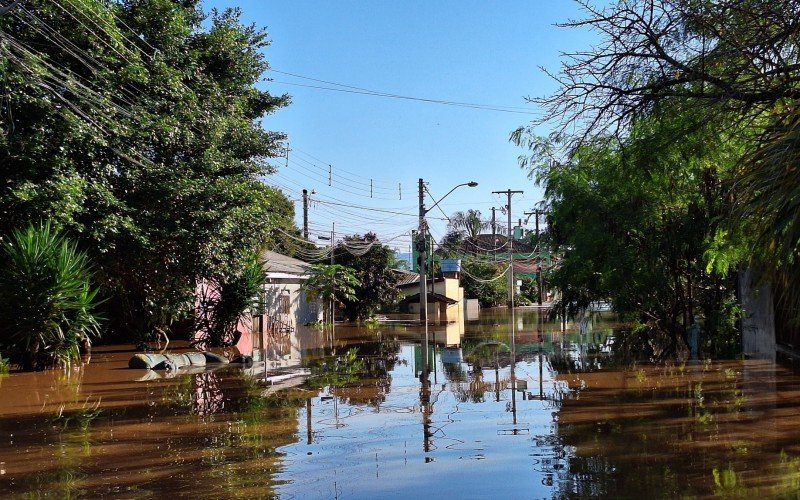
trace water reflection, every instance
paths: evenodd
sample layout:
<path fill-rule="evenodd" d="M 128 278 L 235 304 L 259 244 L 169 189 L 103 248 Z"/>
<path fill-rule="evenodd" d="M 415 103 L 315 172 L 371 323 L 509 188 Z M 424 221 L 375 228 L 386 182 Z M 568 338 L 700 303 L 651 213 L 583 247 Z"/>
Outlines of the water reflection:
<path fill-rule="evenodd" d="M 610 367 L 604 355 L 615 326 L 598 316 L 577 324 L 548 323 L 535 311 L 518 311 L 512 323 L 517 333 L 510 338 L 507 311 L 483 311 L 479 320 L 462 325 L 431 325 L 430 372 L 421 378 L 420 326 L 402 320 L 373 329 L 337 326 L 334 338 L 325 332 L 301 331 L 267 353 L 264 370 L 231 368 L 138 381 L 144 373 L 123 368 L 131 351 L 96 349 L 92 363 L 75 371 L 13 374 L 0 387 L 0 494 L 91 496 L 122 494 L 133 497 L 169 494 L 204 497 L 254 496 L 261 497 L 359 498 L 444 495 L 450 497 L 629 497 L 647 492 L 655 496 L 788 495 L 800 488 L 800 378 L 774 363 L 759 361 Z M 294 387 L 264 381 L 293 369 L 306 370 Z"/>

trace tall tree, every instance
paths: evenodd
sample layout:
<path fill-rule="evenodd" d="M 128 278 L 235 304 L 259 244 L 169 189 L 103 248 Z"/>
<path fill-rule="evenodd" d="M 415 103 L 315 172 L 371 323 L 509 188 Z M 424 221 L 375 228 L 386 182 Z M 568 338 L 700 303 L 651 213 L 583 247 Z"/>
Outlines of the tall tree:
<path fill-rule="evenodd" d="M 687 344 L 689 327 L 699 319 L 703 324 L 705 352 L 709 354 L 732 354 L 737 344 L 735 331 L 734 280 L 722 269 L 710 264 L 710 255 L 715 254 L 721 219 L 730 209 L 730 185 L 723 182 L 742 152 L 738 141 L 726 134 L 726 123 L 719 123 L 713 127 L 703 125 L 677 143 L 672 134 L 693 128 L 689 122 L 703 118 L 678 103 L 670 109 L 662 109 L 658 118 L 639 119 L 634 123 L 629 137 L 621 142 L 614 138 L 598 138 L 575 149 L 564 163 L 541 161 L 534 169 L 534 175 L 545 188 L 550 214 L 550 232 L 557 250 L 563 252 L 563 258 L 550 277 L 550 282 L 562 291 L 562 305 L 576 309 L 587 306 L 591 301 L 611 299 L 616 310 L 645 324 L 650 334 L 665 334 L 669 340 L 657 354 L 670 356 Z"/>
<path fill-rule="evenodd" d="M 352 268 L 359 284 L 355 286 L 355 297 L 338 296 L 339 302 L 343 304 L 345 314 L 352 320 L 368 318 L 384 307 L 391 305 L 399 297 L 399 291 L 396 285 L 397 279 L 396 275 L 392 270 L 392 264 L 394 260 L 394 253 L 391 248 L 380 243 L 375 234 L 369 232 L 363 236 L 357 235 L 346 237 L 336 246 L 336 257 L 337 263 Z"/>
<path fill-rule="evenodd" d="M 288 95 L 275 96 L 255 86 L 268 66 L 262 51 L 269 45 L 265 31 L 240 24 L 238 9 L 204 14 L 196 1 L 160 0 L 130 0 L 110 4 L 97 0 L 79 2 L 66 12 L 57 2 L 31 1 L 0 17 L 1 81 L 6 91 L 1 107 L 0 168 L 6 181 L 0 189 L 1 235 L 31 220 L 49 218 L 69 232 L 96 262 L 106 292 L 113 298 L 107 303 L 113 324 L 126 336 L 139 335 L 153 327 L 166 324 L 190 311 L 196 281 L 204 278 L 221 280 L 237 274 L 249 251 L 262 244 L 276 225 L 288 224 L 285 197 L 262 183 L 261 176 L 271 170 L 268 159 L 280 154 L 284 135 L 262 129 L 261 119 L 289 103 Z"/>
<path fill-rule="evenodd" d="M 480 210 L 468 209 L 466 212 L 460 211 L 453 213 L 448 224 L 448 230 L 461 232 L 468 238 L 474 238 L 481 234 L 483 230 L 490 227 L 490 223 L 482 219 Z"/>
<path fill-rule="evenodd" d="M 611 134 L 624 141 L 637 121 L 644 117 L 658 117 L 659 108 L 668 102 L 680 102 L 695 113 L 702 113 L 706 125 L 724 121 L 745 147 L 741 150 L 735 171 L 729 172 L 730 183 L 736 187 L 731 213 L 725 216 L 727 227 L 717 237 L 721 253 L 736 253 L 736 247 L 724 249 L 725 240 L 732 234 L 753 233 L 749 254 L 772 274 L 773 281 L 782 284 L 783 305 L 796 317 L 800 317 L 800 272 L 795 264 L 800 256 L 800 204 L 794 202 L 800 190 L 800 179 L 793 173 L 797 150 L 798 112 L 795 104 L 800 86 L 800 25 L 795 21 L 800 13 L 800 4 L 795 0 L 732 2 L 704 2 L 692 0 L 623 0 L 601 8 L 581 0 L 586 18 L 565 23 L 569 28 L 587 28 L 597 32 L 600 39 L 592 48 L 568 55 L 560 72 L 553 75 L 559 86 L 555 94 L 531 100 L 543 105 L 557 128 L 556 135 L 570 152 L 588 139 Z M 533 128 L 520 128 L 511 137 L 531 148 L 539 158 L 554 153 L 532 135 Z M 676 142 L 693 131 L 688 129 L 672 135 Z"/>

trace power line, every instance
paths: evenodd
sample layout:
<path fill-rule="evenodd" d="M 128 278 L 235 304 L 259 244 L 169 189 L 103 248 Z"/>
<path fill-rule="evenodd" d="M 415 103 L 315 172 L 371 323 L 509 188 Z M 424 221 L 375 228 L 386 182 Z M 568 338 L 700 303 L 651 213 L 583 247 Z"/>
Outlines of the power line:
<path fill-rule="evenodd" d="M 269 80 L 273 83 L 323 90 L 372 96 L 406 100 L 474 109 L 480 110 L 529 115 L 539 115 L 540 113 L 534 112 L 521 107 L 500 106 L 465 102 L 436 99 L 410 96 L 372 90 L 333 82 L 277 70 L 269 67 L 268 71 L 328 85 L 333 85 L 339 88 L 274 80 Z"/>

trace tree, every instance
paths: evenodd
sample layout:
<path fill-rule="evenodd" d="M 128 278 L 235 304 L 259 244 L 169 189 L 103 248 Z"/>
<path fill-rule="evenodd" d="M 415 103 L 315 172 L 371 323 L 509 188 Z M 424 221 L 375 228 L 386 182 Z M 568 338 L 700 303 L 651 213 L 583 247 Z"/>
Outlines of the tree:
<path fill-rule="evenodd" d="M 226 276 L 222 282 L 209 281 L 198 292 L 197 309 L 194 319 L 194 329 L 197 334 L 192 343 L 203 348 L 214 347 L 226 347 L 234 345 L 239 341 L 238 328 L 240 323 L 248 320 L 250 315 L 261 307 L 263 286 L 267 281 L 267 268 L 258 253 L 252 251 L 246 258 L 241 269 L 237 274 Z"/>
<path fill-rule="evenodd" d="M 464 273 L 461 281 L 466 298 L 478 299 L 482 307 L 492 307 L 503 304 L 507 300 L 508 292 L 507 264 L 497 263 L 476 259 L 463 261 L 462 264 Z"/>
<path fill-rule="evenodd" d="M 380 243 L 375 234 L 369 233 L 363 236 L 357 235 L 346 237 L 336 246 L 336 261 L 355 270 L 355 275 L 359 282 L 355 289 L 355 298 L 348 298 L 340 295 L 339 299 L 343 305 L 345 314 L 352 320 L 368 318 L 381 309 L 390 305 L 399 297 L 399 291 L 396 286 L 397 278 L 392 269 L 394 254 L 391 248 Z"/>
<path fill-rule="evenodd" d="M 357 300 L 356 288 L 360 285 L 354 269 L 338 264 L 316 264 L 312 266 L 311 276 L 303 286 L 308 300 L 322 299 L 324 306 L 323 323 L 334 323 L 334 312 L 336 303 L 343 304 L 345 300 L 350 301 Z"/>
<path fill-rule="evenodd" d="M 649 333 L 665 334 L 670 341 L 658 355 L 672 355 L 686 344 L 688 328 L 698 319 L 702 321 L 708 354 L 730 354 L 735 342 L 733 297 L 735 288 L 734 279 L 707 263 L 722 218 L 730 209 L 729 185 L 722 181 L 734 167 L 740 147 L 736 138 L 727 135 L 728 125 L 722 121 L 713 126 L 692 127 L 692 122 L 703 118 L 679 102 L 670 107 L 662 106 L 658 117 L 640 119 L 634 123 L 629 137 L 623 141 L 611 137 L 594 139 L 575 149 L 565 163 L 539 162 L 532 172 L 544 187 L 550 214 L 550 234 L 557 251 L 563 251 L 563 258 L 549 278 L 550 283 L 560 289 L 562 305 L 575 313 L 592 301 L 611 299 L 616 310 L 646 325 Z M 672 139 L 676 131 L 695 130 L 677 142 Z"/>
<path fill-rule="evenodd" d="M 728 194 L 733 198 L 730 213 L 721 216 L 724 221 L 712 253 L 719 255 L 749 254 L 753 263 L 764 266 L 778 290 L 783 308 L 794 318 L 800 317 L 800 273 L 796 265 L 800 243 L 800 204 L 794 203 L 800 189 L 800 182 L 793 173 L 797 153 L 798 113 L 795 103 L 800 85 L 800 51 L 798 45 L 797 2 L 793 0 L 742 2 L 702 2 L 691 0 L 632 0 L 597 8 L 581 0 L 586 18 L 566 23 L 564 27 L 593 29 L 601 38 L 591 49 L 568 55 L 560 73 L 554 75 L 559 90 L 548 96 L 531 100 L 545 106 L 545 116 L 554 118 L 557 130 L 553 137 L 566 147 L 551 149 L 552 143 L 534 138 L 533 129 L 522 127 L 512 134 L 512 139 L 529 147 L 536 157 L 559 161 L 590 139 L 611 135 L 624 142 L 641 119 L 657 120 L 665 105 L 679 103 L 703 120 L 685 122 L 690 128 L 673 131 L 672 141 L 678 141 L 700 129 L 723 121 L 729 128 L 727 135 L 736 137 L 741 148 L 735 159 L 736 168 L 720 179 L 737 188 Z M 738 264 L 734 259 L 720 258 L 716 262 Z"/>
<path fill-rule="evenodd" d="M 459 232 L 468 238 L 476 238 L 485 229 L 490 227 L 490 223 L 482 220 L 480 210 L 468 209 L 466 212 L 462 211 L 455 212 L 450 218 L 448 225 L 448 231 L 455 231 Z"/>
<path fill-rule="evenodd" d="M 66 230 L 97 266 L 99 280 L 111 299 L 105 304 L 114 330 L 128 340 L 145 334 L 153 328 L 166 326 L 191 312 L 196 284 L 204 279 L 222 282 L 237 275 L 250 252 L 275 238 L 275 227 L 293 228 L 285 196 L 264 184 L 260 178 L 272 170 L 268 159 L 282 154 L 284 135 L 262 129 L 261 119 L 289 103 L 288 95 L 275 96 L 255 86 L 268 66 L 262 51 L 269 45 L 265 31 L 240 24 L 238 9 L 203 14 L 198 1 L 138 0 L 111 3 L 92 0 L 77 3 L 70 14 L 77 22 L 64 23 L 58 5 L 38 1 L 35 9 L 17 8 L 14 15 L 0 16 L 3 37 L 0 79 L 7 87 L 0 114 L 0 167 L 5 182 L 0 191 L 0 236 L 39 217 L 51 218 L 55 227 Z M 54 30 L 30 28 L 56 25 Z"/>

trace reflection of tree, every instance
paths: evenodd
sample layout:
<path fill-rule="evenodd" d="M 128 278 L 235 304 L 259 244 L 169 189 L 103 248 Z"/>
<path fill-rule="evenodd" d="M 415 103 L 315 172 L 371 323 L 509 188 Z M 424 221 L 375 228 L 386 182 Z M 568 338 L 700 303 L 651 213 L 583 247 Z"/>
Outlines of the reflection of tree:
<path fill-rule="evenodd" d="M 609 355 L 601 351 L 602 345 L 586 343 L 581 344 L 571 343 L 564 343 L 562 344 L 554 344 L 552 351 L 547 355 L 548 360 L 555 371 L 560 372 L 578 373 L 581 372 L 590 372 L 598 370 L 609 364 L 610 359 Z"/>
<path fill-rule="evenodd" d="M 311 367 L 312 375 L 308 385 L 317 388 L 329 388 L 331 394 L 351 404 L 365 404 L 376 407 L 383 403 L 391 388 L 391 372 L 397 362 L 400 345 L 398 339 L 383 339 L 377 342 L 368 342 L 352 347 L 342 355 L 326 357 Z"/>
<path fill-rule="evenodd" d="M 747 405 L 741 382 L 734 370 L 709 365 L 692 367 L 678 366 L 656 367 L 646 365 L 633 370 L 559 375 L 560 380 L 574 387 L 575 397 L 562 397 L 558 420 L 558 431 L 552 460 L 542 460 L 541 469 L 557 489 L 555 498 L 596 497 L 635 497 L 647 492 L 657 492 L 658 496 L 671 497 L 719 495 L 780 497 L 797 493 L 799 485 L 800 461 L 779 454 L 788 441 L 797 442 L 797 432 L 775 443 L 761 438 L 772 435 L 763 431 L 744 410 Z M 766 409 L 756 406 L 751 409 L 762 416 Z"/>
<path fill-rule="evenodd" d="M 481 403 L 485 401 L 485 393 L 490 390 L 491 384 L 483 381 L 483 373 L 479 365 L 477 366 L 469 373 L 470 377 L 468 383 L 463 382 L 459 382 L 451 384 L 451 390 L 456 399 L 460 402 L 464 402 Z"/>
<path fill-rule="evenodd" d="M 223 409 L 225 400 L 223 393 L 220 386 L 220 381 L 218 376 L 215 372 L 211 371 L 194 375 L 196 390 L 194 401 L 194 411 L 197 415 L 204 416 L 211 415 Z"/>
<path fill-rule="evenodd" d="M 455 382 L 463 382 L 467 380 L 467 376 L 464 368 L 461 363 L 443 363 L 443 369 L 446 377 L 448 381 Z"/>

